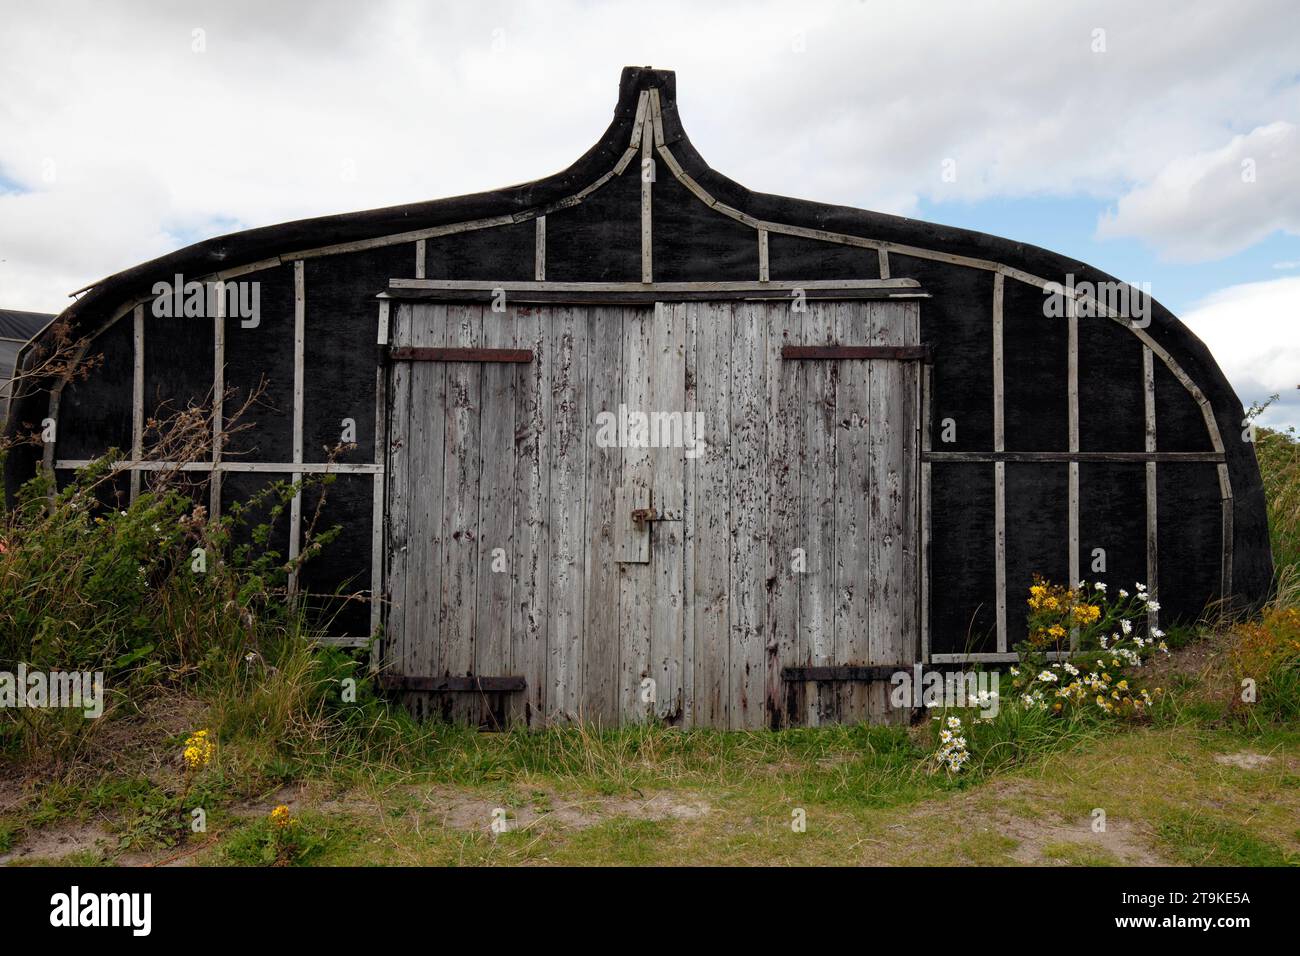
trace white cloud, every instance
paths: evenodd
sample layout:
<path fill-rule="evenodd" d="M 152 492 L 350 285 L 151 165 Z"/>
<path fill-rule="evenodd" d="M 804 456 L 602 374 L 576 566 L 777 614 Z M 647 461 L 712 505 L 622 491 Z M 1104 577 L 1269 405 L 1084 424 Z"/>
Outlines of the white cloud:
<path fill-rule="evenodd" d="M 1139 237 L 1155 245 L 1168 260 L 1194 262 L 1220 258 L 1243 250 L 1278 230 L 1300 235 L 1300 127 L 1281 120 L 1234 137 L 1225 147 L 1173 160 L 1149 183 L 1121 197 L 1115 212 L 1103 216 L 1097 229 L 1100 238 Z"/>
<path fill-rule="evenodd" d="M 132 263 L 208 235 L 297 218 L 465 193 L 537 178 L 568 165 L 595 140 L 610 118 L 619 70 L 626 63 L 676 68 L 682 117 L 697 147 L 714 167 L 754 189 L 908 214 L 922 201 L 1084 194 L 1111 200 L 1135 183 L 1154 183 L 1174 158 L 1220 149 L 1227 134 L 1300 121 L 1294 33 L 1278 27 L 1293 13 L 1285 0 L 1261 0 L 1245 15 L 1239 5 L 1117 0 L 1076 7 L 1017 0 L 991 5 L 954 2 L 897 6 L 820 0 L 704 4 L 666 0 L 647 17 L 645 4 L 551 0 L 519 3 L 427 4 L 413 0 L 137 5 L 115 0 L 81 2 L 0 0 L 0 179 L 24 191 L 0 193 L 0 304 L 57 310 L 71 290 Z M 1203 210 L 1192 234 L 1206 236 L 1222 209 Z M 939 174 L 944 158 L 956 160 L 957 181 L 945 183 Z M 1094 30 L 1106 30 L 1106 52 L 1092 52 Z M 192 52 L 195 29 L 204 30 L 205 52 Z M 1228 217 L 1238 235 L 1250 212 Z M 53 183 L 42 177 L 49 159 L 58 169 Z"/>
<path fill-rule="evenodd" d="M 1183 322 L 1208 346 L 1246 407 L 1277 394 L 1280 399 L 1266 411 L 1261 423 L 1271 425 L 1300 425 L 1300 328 L 1300 276 L 1230 286 L 1207 297 L 1182 316 Z"/>

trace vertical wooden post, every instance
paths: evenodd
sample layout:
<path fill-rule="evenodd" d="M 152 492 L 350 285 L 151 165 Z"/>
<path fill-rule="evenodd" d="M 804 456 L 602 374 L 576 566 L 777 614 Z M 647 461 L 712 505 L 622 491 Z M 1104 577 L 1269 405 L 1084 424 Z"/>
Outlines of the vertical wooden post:
<path fill-rule="evenodd" d="M 922 452 L 920 470 L 920 622 L 922 662 L 929 664 L 931 649 L 930 618 L 931 587 L 930 580 L 931 491 L 931 462 L 927 459 L 931 448 L 932 365 L 923 364 L 920 377 L 920 445 Z"/>
<path fill-rule="evenodd" d="M 1158 545 L 1157 522 L 1157 465 L 1155 461 L 1146 461 L 1146 476 L 1147 582 L 1149 592 L 1154 599 L 1158 597 Z M 1143 357 L 1145 421 L 1145 447 L 1148 454 L 1157 451 L 1155 391 L 1153 353 L 1150 347 L 1143 346 Z M 1158 626 L 1158 611 L 1148 611 L 1148 627 L 1153 628 Z"/>
<path fill-rule="evenodd" d="M 374 462 L 379 468 L 373 479 L 371 556 L 371 588 L 370 633 L 373 642 L 378 637 L 383 619 L 385 542 L 384 531 L 387 452 L 387 365 L 382 361 L 376 361 L 376 390 L 374 440 Z M 389 300 L 381 300 L 379 310 L 379 338 L 386 339 L 390 305 Z M 371 648 L 371 668 L 377 670 L 383 656 L 377 641 Z"/>
<path fill-rule="evenodd" d="M 1234 517 L 1234 502 L 1229 479 L 1228 467 L 1226 463 L 1219 463 L 1218 469 L 1221 492 L 1222 525 L 1221 590 L 1220 598 L 1229 602 L 1233 594 L 1233 561 L 1234 539 L 1233 521 Z M 1230 607 L 1225 606 L 1224 611 L 1230 611 Z"/>
<path fill-rule="evenodd" d="M 134 309 L 133 355 L 134 359 L 132 409 L 133 418 L 131 458 L 133 466 L 129 474 L 130 501 L 134 502 L 140 493 L 142 473 L 139 466 L 143 456 L 144 400 L 144 337 L 145 333 L 143 304 L 137 304 Z"/>
<path fill-rule="evenodd" d="M 997 651 L 1004 654 L 1008 649 L 1008 637 L 1006 591 L 1007 586 L 1006 573 L 1005 461 L 998 461 L 994 463 L 995 475 L 995 568 Z M 1004 396 L 1004 321 L 1003 316 L 1004 294 L 1004 276 L 999 272 L 993 276 L 993 348 L 994 432 L 994 450 L 999 453 L 1005 451 Z"/>
<path fill-rule="evenodd" d="M 223 279 L 217 282 L 217 308 L 213 320 L 214 344 L 213 349 L 214 371 L 213 375 L 212 454 L 213 467 L 209 479 L 209 519 L 214 522 L 220 518 L 222 490 L 222 471 L 220 465 L 222 458 L 224 439 L 225 296 L 225 287 Z"/>
<path fill-rule="evenodd" d="M 535 231 L 535 280 L 544 282 L 546 274 L 546 216 L 537 216 Z"/>
<path fill-rule="evenodd" d="M 1066 307 L 1068 322 L 1068 381 L 1069 451 L 1076 454 L 1080 449 L 1078 362 L 1078 318 L 1077 301 L 1072 297 L 1066 296 Z M 1069 475 L 1068 498 L 1069 518 L 1068 544 L 1069 548 L 1068 563 L 1069 587 L 1075 587 L 1081 579 L 1080 556 L 1080 466 L 1076 459 L 1068 463 Z M 1070 634 L 1071 648 L 1078 648 L 1079 630 L 1072 627 Z"/>
<path fill-rule="evenodd" d="M 377 340 L 378 345 L 385 345 L 389 344 L 390 328 L 391 300 L 387 299 L 381 299 L 379 305 L 379 316 Z"/>
<path fill-rule="evenodd" d="M 641 167 L 640 171 L 641 185 L 641 248 L 642 282 L 647 283 L 653 282 L 652 230 L 652 192 L 654 169 L 654 161 L 652 149 L 652 137 L 646 134 L 643 128 L 641 138 Z"/>
<path fill-rule="evenodd" d="M 293 464 L 300 465 L 303 461 L 304 360 L 305 332 L 305 280 L 303 260 L 295 260 L 294 265 L 294 304 L 295 308 L 294 347 L 293 436 Z M 297 560 L 300 548 L 302 496 L 300 488 L 291 501 L 288 556 L 291 563 Z M 290 573 L 288 588 L 290 594 L 296 594 L 298 586 L 298 576 L 296 569 Z M 302 480 L 302 471 L 294 471 L 292 479 L 295 484 Z"/>

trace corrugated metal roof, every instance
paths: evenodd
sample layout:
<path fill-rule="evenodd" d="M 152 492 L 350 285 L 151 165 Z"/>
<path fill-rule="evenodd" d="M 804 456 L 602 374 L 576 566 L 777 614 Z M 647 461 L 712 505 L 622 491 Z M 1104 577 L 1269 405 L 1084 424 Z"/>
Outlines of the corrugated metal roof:
<path fill-rule="evenodd" d="M 49 314 L 17 310 L 0 309 L 0 338 L 19 340 L 25 342 L 46 326 L 56 316 Z"/>

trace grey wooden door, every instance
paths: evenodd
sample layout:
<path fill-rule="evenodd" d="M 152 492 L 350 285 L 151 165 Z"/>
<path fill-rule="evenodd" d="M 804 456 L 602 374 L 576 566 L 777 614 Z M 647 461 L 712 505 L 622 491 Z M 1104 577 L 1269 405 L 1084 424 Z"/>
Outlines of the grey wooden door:
<path fill-rule="evenodd" d="M 688 305 L 686 310 L 688 406 L 704 410 L 709 452 L 687 469 L 687 546 L 694 629 L 689 638 L 696 724 L 741 728 L 904 719 L 889 709 L 887 682 L 854 680 L 806 681 L 783 679 L 786 668 L 862 668 L 909 665 L 919 658 L 919 361 L 893 358 L 784 358 L 787 347 L 873 347 L 882 352 L 919 343 L 918 304 L 886 301 L 811 301 Z"/>
<path fill-rule="evenodd" d="M 608 725 L 656 718 L 678 724 L 737 728 L 887 718 L 883 686 L 783 680 L 783 667 L 909 663 L 916 657 L 917 374 L 914 362 L 782 359 L 787 345 L 904 345 L 916 342 L 915 303 L 769 303 L 664 303 L 653 306 L 512 306 L 499 313 L 480 305 L 399 305 L 394 311 L 392 346 L 421 356 L 391 362 L 387 515 L 387 610 L 383 655 L 387 672 L 445 688 L 412 695 L 412 703 L 451 718 L 487 724 L 589 720 Z M 531 360 L 503 362 L 497 352 L 434 352 L 430 349 L 525 350 Z M 523 690 L 492 690 L 502 678 L 522 679 Z"/>
<path fill-rule="evenodd" d="M 450 689 L 411 692 L 408 702 L 446 717 L 491 725 L 511 720 L 532 724 L 586 720 L 609 724 L 680 713 L 683 618 L 681 531 L 655 531 L 653 561 L 634 565 L 616 563 L 615 509 L 620 488 L 665 488 L 673 475 L 681 482 L 682 450 L 619 446 L 598 442 L 598 417 L 626 407 L 644 411 L 657 402 L 682 407 L 682 349 L 671 328 L 656 324 L 654 307 L 511 306 L 501 313 L 481 305 L 399 305 L 393 310 L 392 349 L 519 349 L 532 352 L 529 362 L 485 361 L 489 353 L 463 358 L 454 352 L 392 361 L 390 379 L 385 637 L 382 656 L 386 672 L 417 685 L 441 682 Z M 481 684 L 505 677 L 521 678 L 522 691 L 482 691 Z"/>

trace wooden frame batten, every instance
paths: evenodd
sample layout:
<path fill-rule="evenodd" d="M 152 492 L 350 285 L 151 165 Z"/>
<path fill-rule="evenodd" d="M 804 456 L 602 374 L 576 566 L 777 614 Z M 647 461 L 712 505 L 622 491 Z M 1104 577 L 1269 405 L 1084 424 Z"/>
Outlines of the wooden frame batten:
<path fill-rule="evenodd" d="M 1147 586 L 1149 594 L 1158 601 L 1158 554 L 1157 465 L 1155 460 L 1145 462 L 1146 508 Z M 1153 349 L 1143 346 L 1143 357 L 1144 428 L 1146 451 L 1153 452 L 1157 451 L 1157 433 Z M 1158 628 L 1158 611 L 1148 609 L 1148 628 Z"/>
<path fill-rule="evenodd" d="M 994 520 L 996 644 L 998 653 L 1005 653 L 1008 648 L 1006 541 L 1005 473 L 1006 463 L 1000 459 L 994 462 Z M 1004 376 L 1004 277 L 999 271 L 993 278 L 992 322 L 993 328 L 993 389 L 994 449 L 999 453 L 1005 451 Z"/>
<path fill-rule="evenodd" d="M 218 280 L 219 289 L 216 314 L 213 318 L 213 372 L 212 459 L 214 466 L 220 464 L 224 448 L 225 338 L 225 309 L 224 280 Z M 215 466 L 209 475 L 209 515 L 213 520 L 220 519 L 222 507 L 222 470 Z"/>
<path fill-rule="evenodd" d="M 303 458 L 303 443 L 305 324 L 305 265 L 302 260 L 294 261 L 294 371 L 292 433 L 292 453 L 295 466 L 301 465 Z M 289 528 L 288 558 L 291 563 L 296 562 L 301 548 L 302 499 L 301 488 L 297 488 L 291 502 Z M 294 569 L 289 573 L 288 590 L 290 595 L 296 594 L 298 587 L 298 571 Z M 292 480 L 297 486 L 302 480 L 302 470 L 294 470 Z"/>
<path fill-rule="evenodd" d="M 1069 450 L 1073 456 L 1080 451 L 1079 394 L 1079 360 L 1078 315 L 1077 304 L 1073 298 L 1066 298 L 1068 369 L 1068 436 Z M 1070 587 L 1076 587 L 1081 579 L 1080 556 L 1080 462 L 1073 459 L 1068 462 L 1068 574 Z M 1072 628 L 1070 634 L 1071 648 L 1078 648 L 1080 636 L 1077 628 Z"/>
<path fill-rule="evenodd" d="M 143 446 L 145 370 L 144 366 L 145 354 L 144 338 L 145 334 L 144 309 L 143 304 L 137 304 L 133 311 L 133 357 L 134 361 L 133 378 L 132 424 L 132 457 L 138 460 L 143 457 Z M 134 469 L 130 474 L 129 483 L 129 493 L 130 501 L 134 502 L 140 493 L 141 485 L 141 473 Z"/>

